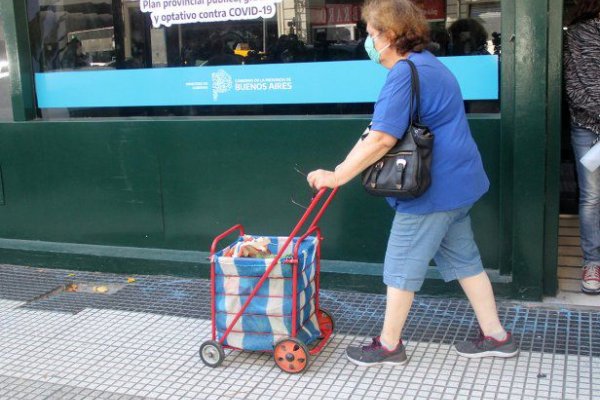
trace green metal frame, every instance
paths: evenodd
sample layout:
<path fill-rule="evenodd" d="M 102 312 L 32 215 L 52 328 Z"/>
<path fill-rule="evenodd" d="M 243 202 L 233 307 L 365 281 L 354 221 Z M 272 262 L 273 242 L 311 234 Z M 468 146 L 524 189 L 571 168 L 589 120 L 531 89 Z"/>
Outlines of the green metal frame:
<path fill-rule="evenodd" d="M 515 295 L 527 298 L 541 298 L 543 283 L 543 261 L 545 213 L 544 205 L 545 201 L 546 129 L 547 73 L 547 17 L 547 2 L 542 0 L 533 2 L 515 1 L 515 33 L 514 114 L 512 130 L 513 150 L 512 170 L 513 174 L 512 212 L 513 216 L 512 243 L 513 252 L 512 269 L 515 286 Z"/>
<path fill-rule="evenodd" d="M 513 133 L 515 106 L 514 84 L 515 78 L 515 48 L 513 44 L 515 35 L 515 0 L 503 0 L 502 5 L 502 35 L 503 39 L 501 65 L 501 128 L 500 161 L 500 203 L 499 207 L 501 239 L 498 247 L 500 263 L 500 272 L 507 274 L 512 273 L 513 254 L 512 249 L 513 211 L 512 203 L 513 185 L 513 162 L 514 142 Z"/>
<path fill-rule="evenodd" d="M 27 121 L 35 118 L 34 76 L 31 59 L 30 45 L 28 28 L 29 22 L 27 18 L 27 8 L 25 0 L 6 0 L 0 2 L 0 13 L 3 17 L 5 33 L 5 38 L 7 45 L 8 57 L 10 68 L 10 74 L 11 96 L 14 121 Z"/>
<path fill-rule="evenodd" d="M 543 266 L 543 287 L 544 295 L 553 296 L 558 292 L 558 278 L 557 271 L 558 249 L 560 195 L 561 132 L 562 122 L 562 88 L 563 8 L 564 0 L 556 0 L 549 3 L 548 16 L 549 21 L 548 40 L 548 83 L 547 106 L 547 136 L 546 187 L 545 242 Z"/>
<path fill-rule="evenodd" d="M 553 295 L 557 289 L 557 256 L 560 130 L 561 30 L 562 1 L 525 1 L 507 0 L 503 2 L 502 145 L 502 190 L 503 235 L 501 272 L 512 270 L 515 298 L 541 298 L 542 294 Z"/>

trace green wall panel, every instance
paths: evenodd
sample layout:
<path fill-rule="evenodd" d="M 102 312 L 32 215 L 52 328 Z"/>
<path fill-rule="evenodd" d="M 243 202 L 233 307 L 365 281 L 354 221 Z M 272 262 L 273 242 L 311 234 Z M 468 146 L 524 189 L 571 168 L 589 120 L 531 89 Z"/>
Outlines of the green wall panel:
<path fill-rule="evenodd" d="M 0 141 L 4 175 L 6 204 L 0 211 L 4 223 L 1 228 L 3 237 L 84 243 L 159 245 L 162 241 L 161 206 L 155 143 L 141 132 L 133 132 L 127 129 L 120 130 L 98 123 L 73 124 L 53 123 L 17 123 L 3 126 Z"/>
<path fill-rule="evenodd" d="M 369 121 L 365 118 L 300 117 L 294 118 L 136 120 L 101 120 L 50 122 L 42 121 L 0 124 L 0 160 L 4 181 L 5 206 L 0 206 L 0 238 L 186 250 L 207 251 L 213 237 L 237 222 L 244 224 L 248 232 L 263 235 L 287 235 L 303 211 L 291 203 L 292 195 L 298 202 L 309 203 L 311 194 L 304 177 L 293 171 L 295 163 L 307 171 L 318 167 L 332 168 L 343 159 Z M 341 260 L 381 262 L 393 213 L 384 200 L 367 196 L 356 180 L 341 189 L 321 223 L 325 238 L 323 258 Z M 473 211 L 474 227 L 486 267 L 498 268 L 499 209 L 499 115 L 471 117 L 470 122 L 493 187 Z"/>

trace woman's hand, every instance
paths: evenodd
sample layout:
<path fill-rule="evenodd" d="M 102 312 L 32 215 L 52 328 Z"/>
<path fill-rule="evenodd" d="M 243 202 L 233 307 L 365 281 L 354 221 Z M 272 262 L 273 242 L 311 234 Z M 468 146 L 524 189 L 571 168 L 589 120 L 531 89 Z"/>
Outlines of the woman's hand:
<path fill-rule="evenodd" d="M 307 180 L 310 186 L 315 189 L 319 190 L 324 187 L 331 188 L 337 188 L 338 184 L 335 174 L 335 172 L 320 169 L 310 172 L 307 176 Z"/>

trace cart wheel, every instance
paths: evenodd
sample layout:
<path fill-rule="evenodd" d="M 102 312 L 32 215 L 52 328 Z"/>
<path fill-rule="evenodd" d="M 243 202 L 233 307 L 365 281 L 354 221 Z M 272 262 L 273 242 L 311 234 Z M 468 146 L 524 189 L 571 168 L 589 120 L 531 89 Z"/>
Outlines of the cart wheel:
<path fill-rule="evenodd" d="M 285 372 L 293 374 L 302 372 L 307 367 L 309 359 L 309 351 L 303 342 L 295 338 L 284 338 L 277 342 L 274 347 L 274 358 L 278 367 Z"/>
<path fill-rule="evenodd" d="M 219 366 L 223 361 L 225 357 L 224 351 L 222 345 L 218 342 L 210 340 L 203 343 L 201 346 L 199 351 L 200 357 L 204 363 L 206 365 L 214 368 Z"/>
<path fill-rule="evenodd" d="M 331 314 L 326 311 L 320 308 L 317 316 L 319 326 L 322 332 L 321 338 L 325 337 L 325 332 L 333 332 L 335 328 L 335 323 L 333 318 Z"/>

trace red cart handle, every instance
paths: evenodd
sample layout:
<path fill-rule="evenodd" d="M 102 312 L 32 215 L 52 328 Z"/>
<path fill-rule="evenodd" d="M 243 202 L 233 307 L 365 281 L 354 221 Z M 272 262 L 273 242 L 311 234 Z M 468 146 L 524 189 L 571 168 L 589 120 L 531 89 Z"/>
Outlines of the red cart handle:
<path fill-rule="evenodd" d="M 244 227 L 240 224 L 238 224 L 233 226 L 215 238 L 212 243 L 210 250 L 210 254 L 211 258 L 215 255 L 218 243 L 224 238 L 228 236 L 235 231 L 239 231 L 239 236 L 243 236 L 244 234 Z"/>
<path fill-rule="evenodd" d="M 310 235 L 316 232 L 316 236 L 318 240 L 322 239 L 321 231 L 319 227 L 317 226 L 313 226 L 308 230 L 299 238 L 294 247 L 293 254 L 294 259 L 293 260 L 297 262 L 298 261 L 298 257 L 300 246 L 305 239 Z"/>
<path fill-rule="evenodd" d="M 313 198 L 311 202 L 300 220 L 292 232 L 291 237 L 295 236 L 304 224 L 308 218 L 313 212 L 317 207 L 322 197 L 324 196 L 328 189 L 324 187 L 319 190 Z M 326 210 L 333 199 L 339 188 L 337 187 L 332 189 L 330 194 L 321 206 L 316 215 L 307 229 L 307 232 L 312 228 L 317 225 Z"/>

